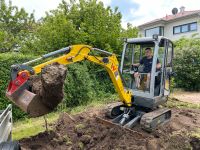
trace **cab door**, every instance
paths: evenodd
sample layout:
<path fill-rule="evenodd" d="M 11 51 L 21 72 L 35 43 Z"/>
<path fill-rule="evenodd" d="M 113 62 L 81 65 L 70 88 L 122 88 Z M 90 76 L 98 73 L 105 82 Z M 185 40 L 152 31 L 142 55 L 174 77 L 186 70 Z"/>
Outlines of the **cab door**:
<path fill-rule="evenodd" d="M 133 62 L 133 57 L 134 45 L 130 43 L 126 43 L 125 42 L 124 47 L 122 55 L 120 70 L 121 72 L 123 81 L 125 86 L 129 88 L 131 88 L 132 77 L 130 73 L 131 69 L 131 66 Z"/>
<path fill-rule="evenodd" d="M 170 92 L 170 79 L 173 69 L 172 61 L 173 59 L 173 43 L 171 41 L 167 40 L 166 39 L 165 46 L 165 61 L 164 65 L 165 63 L 164 76 L 164 96 L 168 96 Z"/>

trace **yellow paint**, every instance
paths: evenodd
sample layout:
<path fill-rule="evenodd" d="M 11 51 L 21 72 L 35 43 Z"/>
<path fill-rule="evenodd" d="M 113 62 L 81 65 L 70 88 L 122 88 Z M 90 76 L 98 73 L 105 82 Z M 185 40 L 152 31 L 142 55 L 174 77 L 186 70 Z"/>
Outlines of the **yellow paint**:
<path fill-rule="evenodd" d="M 107 57 L 109 61 L 108 63 L 105 63 L 101 60 L 103 60 L 103 57 L 100 57 L 89 55 L 89 51 L 90 52 L 92 47 L 91 47 L 87 45 L 75 45 L 71 46 L 70 52 L 59 57 L 46 62 L 41 64 L 34 67 L 33 68 L 36 74 L 40 73 L 42 68 L 49 64 L 56 62 L 60 64 L 66 65 L 77 62 L 85 60 L 89 60 L 89 61 L 93 62 L 102 66 L 107 70 L 112 81 L 116 90 L 117 91 L 122 102 L 128 106 L 131 106 L 131 102 L 132 92 L 128 90 L 126 90 L 124 86 L 121 78 L 119 74 L 118 69 L 119 63 L 115 54 L 110 55 L 112 56 Z"/>
<path fill-rule="evenodd" d="M 165 89 L 168 90 L 170 89 L 169 83 L 169 79 L 168 78 L 165 82 Z"/>

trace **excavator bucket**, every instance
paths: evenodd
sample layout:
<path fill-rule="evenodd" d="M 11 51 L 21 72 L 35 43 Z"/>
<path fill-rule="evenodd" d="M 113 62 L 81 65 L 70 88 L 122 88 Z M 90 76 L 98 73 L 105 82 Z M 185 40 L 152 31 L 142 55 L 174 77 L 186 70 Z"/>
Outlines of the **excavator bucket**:
<path fill-rule="evenodd" d="M 50 113 L 52 110 L 42 103 L 41 99 L 38 95 L 31 92 L 26 89 L 22 90 L 21 90 L 14 92 L 16 93 L 11 94 L 8 92 L 7 91 L 6 96 L 20 108 L 25 112 L 29 114 L 29 116 L 33 117 L 37 117 Z"/>
<path fill-rule="evenodd" d="M 63 65 L 57 64 L 52 64 L 47 66 L 43 69 L 41 74 L 37 76 L 30 76 L 27 71 L 23 71 L 19 73 L 18 74 L 15 78 L 15 79 L 10 81 L 9 85 L 6 92 L 6 96 L 20 108 L 25 112 L 29 114 L 29 116 L 34 117 L 36 117 L 44 115 L 49 113 L 53 111 L 58 104 L 62 101 L 64 95 L 63 94 L 63 86 L 66 75 L 66 69 Z"/>

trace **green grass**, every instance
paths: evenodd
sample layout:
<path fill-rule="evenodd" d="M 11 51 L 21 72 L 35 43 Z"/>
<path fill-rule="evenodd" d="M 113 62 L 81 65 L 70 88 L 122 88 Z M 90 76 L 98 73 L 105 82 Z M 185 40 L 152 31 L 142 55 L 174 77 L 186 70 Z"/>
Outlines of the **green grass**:
<path fill-rule="evenodd" d="M 36 118 L 26 118 L 28 119 L 18 121 L 13 124 L 13 140 L 19 140 L 19 139 L 28 137 L 33 136 L 39 133 L 40 132 L 46 131 L 45 130 L 45 121 L 43 117 L 40 117 Z M 51 123 L 55 122 L 58 119 L 59 113 L 51 113 L 47 115 L 46 114 L 47 121 L 48 119 L 48 124 Z"/>
<path fill-rule="evenodd" d="M 77 107 L 71 108 L 67 108 L 65 111 L 73 115 L 78 113 L 86 111 L 88 108 L 92 108 L 93 107 L 98 108 L 102 108 L 102 107 L 106 105 L 104 104 L 108 104 L 114 101 L 118 98 L 118 95 L 111 95 L 113 96 L 104 99 L 98 100 L 94 100 L 89 103 L 90 104 L 82 105 Z"/>
<path fill-rule="evenodd" d="M 14 123 L 13 126 L 13 140 L 19 140 L 23 138 L 25 138 L 36 135 L 41 132 L 45 131 L 45 121 L 43 117 L 39 117 L 37 118 L 27 118 L 23 120 L 20 120 Z M 101 108 L 101 107 L 106 105 L 104 104 L 114 101 L 114 99 L 117 99 L 117 95 L 114 95 L 109 98 L 104 99 L 100 100 L 95 100 L 93 101 L 89 104 L 76 107 L 72 108 L 65 108 L 64 110 L 51 113 L 47 115 L 46 116 L 48 124 L 51 124 L 55 122 L 58 118 L 60 113 L 62 112 L 66 112 L 73 115 L 78 113 L 86 111 L 89 108 L 93 108 L 93 107 L 97 108 Z M 51 129 L 50 127 L 49 129 Z"/>
<path fill-rule="evenodd" d="M 191 138 L 192 137 L 195 137 L 200 139 L 200 128 L 199 128 L 194 131 L 195 132 L 190 133 Z"/>

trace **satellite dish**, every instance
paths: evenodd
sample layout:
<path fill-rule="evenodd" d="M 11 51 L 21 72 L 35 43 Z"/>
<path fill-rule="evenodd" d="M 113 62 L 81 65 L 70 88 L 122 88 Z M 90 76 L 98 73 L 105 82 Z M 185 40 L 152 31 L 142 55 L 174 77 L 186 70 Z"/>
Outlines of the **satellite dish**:
<path fill-rule="evenodd" d="M 175 15 L 178 13 L 178 9 L 177 8 L 173 8 L 172 10 L 172 14 Z"/>

